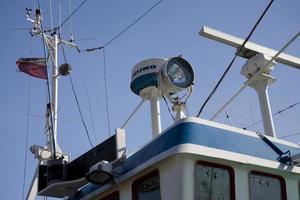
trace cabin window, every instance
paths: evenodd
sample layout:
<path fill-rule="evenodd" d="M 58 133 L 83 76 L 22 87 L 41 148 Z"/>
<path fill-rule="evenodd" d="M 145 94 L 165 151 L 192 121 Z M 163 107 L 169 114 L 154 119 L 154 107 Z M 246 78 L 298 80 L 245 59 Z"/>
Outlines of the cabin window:
<path fill-rule="evenodd" d="M 108 195 L 109 196 L 104 196 L 106 197 L 99 199 L 102 200 L 119 200 L 120 199 L 119 196 L 119 191 L 118 193 L 117 191 L 113 193 Z"/>
<path fill-rule="evenodd" d="M 249 176 L 249 178 L 250 200 L 263 200 L 267 199 L 278 200 L 286 200 L 286 195 L 285 184 L 284 179 L 280 176 L 260 172 L 252 171 Z"/>
<path fill-rule="evenodd" d="M 234 172 L 232 168 L 227 166 L 212 163 L 204 162 L 197 162 L 195 169 L 195 200 L 210 200 L 214 199 L 231 200 L 235 200 L 234 181 Z"/>
<path fill-rule="evenodd" d="M 155 170 L 138 179 L 133 182 L 132 188 L 132 192 L 133 200 L 159 200 L 161 199 L 160 194 L 160 185 L 159 174 L 158 170 Z"/>

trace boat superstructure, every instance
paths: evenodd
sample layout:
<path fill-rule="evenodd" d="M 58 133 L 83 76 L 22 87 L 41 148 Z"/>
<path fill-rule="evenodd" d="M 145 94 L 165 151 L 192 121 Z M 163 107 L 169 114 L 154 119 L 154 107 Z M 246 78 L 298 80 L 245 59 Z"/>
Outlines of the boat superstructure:
<path fill-rule="evenodd" d="M 155 139 L 127 158 L 117 167 L 113 170 L 118 175 L 113 183 L 101 185 L 89 184 L 80 189 L 72 199 L 123 199 L 127 200 L 132 199 L 202 199 L 261 199 L 255 197 L 256 193 L 263 194 L 265 199 L 299 199 L 300 167 L 278 163 L 278 156 L 256 133 L 193 117 L 180 120 L 166 130 Z M 271 141 L 284 151 L 291 150 L 292 155 L 300 153 L 299 145 L 268 137 Z"/>
<path fill-rule="evenodd" d="M 34 199 L 36 195 L 73 200 L 160 200 L 203 200 L 259 200 L 263 199 L 284 200 L 300 200 L 300 145 L 276 138 L 267 88 L 276 80 L 270 75 L 277 62 L 299 69 L 300 65 L 300 59 L 283 53 L 287 45 L 279 51 L 274 50 L 240 39 L 205 26 L 200 30 L 200 35 L 207 37 L 232 46 L 237 49 L 236 55 L 248 59 L 240 73 L 248 79 L 241 89 L 209 120 L 205 120 L 198 117 L 186 117 L 185 113 L 187 101 L 193 91 L 194 79 L 194 71 L 192 65 L 182 56 L 167 58 L 154 58 L 143 60 L 133 67 L 130 87 L 133 93 L 141 97 L 141 102 L 121 127 L 116 129 L 115 134 L 72 161 L 61 150 L 56 141 L 57 127 L 58 77 L 69 75 L 71 70 L 70 65 L 65 63 L 58 67 L 57 60 L 57 47 L 60 43 L 78 49 L 77 45 L 70 41 L 63 40 L 57 36 L 57 29 L 51 30 L 49 34 L 43 29 L 40 10 L 36 10 L 34 20 L 27 11 L 27 20 L 33 24 L 31 35 L 41 37 L 52 61 L 51 90 L 51 97 L 47 106 L 46 119 L 47 142 L 46 147 L 32 146 L 31 150 L 39 161 L 35 175 L 26 199 Z M 261 110 L 264 128 L 264 133 L 249 131 L 211 121 L 247 86 L 254 88 L 257 93 Z M 142 104 L 146 101 L 150 101 L 152 128 L 152 140 L 135 152 L 129 155 L 126 149 L 126 125 Z M 175 112 L 174 123 L 163 131 L 161 127 L 160 110 L 160 102 L 163 99 L 173 104 L 172 110 Z M 29 70 L 28 74 L 47 79 L 46 76 L 37 75 Z M 36 62 L 31 60 L 30 66 L 37 66 Z M 300 35 L 299 33 L 288 42 L 292 42 Z M 29 63 L 23 59 L 23 67 Z"/>

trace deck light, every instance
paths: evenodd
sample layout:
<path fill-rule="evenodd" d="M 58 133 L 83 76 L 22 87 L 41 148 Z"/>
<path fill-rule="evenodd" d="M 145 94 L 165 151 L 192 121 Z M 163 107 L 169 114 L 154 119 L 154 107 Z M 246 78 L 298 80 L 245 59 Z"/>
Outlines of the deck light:
<path fill-rule="evenodd" d="M 182 57 L 174 57 L 170 58 L 157 58 L 147 59 L 141 62 L 134 66 L 132 73 L 131 90 L 136 94 L 145 98 L 146 98 L 154 87 L 158 89 L 162 93 L 169 95 L 177 93 L 192 86 L 194 79 L 194 73 L 192 65 Z"/>
<path fill-rule="evenodd" d="M 85 177 L 87 181 L 92 183 L 95 184 L 104 184 L 109 182 L 113 179 L 112 170 L 112 164 L 107 161 L 103 161 L 105 160 L 99 162 L 92 167 L 91 167 L 89 171 Z"/>
<path fill-rule="evenodd" d="M 160 106 L 159 101 L 163 96 L 168 98 L 171 103 L 178 105 L 173 108 L 176 113 L 176 120 L 183 118 L 184 116 L 183 112 L 185 108 L 185 102 L 181 102 L 182 98 L 178 97 L 180 95 L 174 96 L 181 91 L 186 90 L 188 94 L 187 97 L 189 97 L 192 91 L 192 87 L 194 79 L 194 73 L 192 65 L 186 60 L 180 56 L 177 57 L 165 58 L 153 58 L 144 60 L 135 65 L 132 70 L 131 82 L 130 87 L 133 92 L 137 95 L 143 98 L 143 100 L 149 100 L 151 108 L 152 133 L 154 138 L 161 132 L 160 111 Z"/>
<path fill-rule="evenodd" d="M 192 67 L 190 63 L 183 58 L 181 57 L 174 57 L 170 59 L 162 66 L 161 70 L 160 85 L 160 86 L 164 93 L 169 95 L 174 94 L 184 89 L 186 89 L 193 85 L 194 77 L 194 72 Z"/>

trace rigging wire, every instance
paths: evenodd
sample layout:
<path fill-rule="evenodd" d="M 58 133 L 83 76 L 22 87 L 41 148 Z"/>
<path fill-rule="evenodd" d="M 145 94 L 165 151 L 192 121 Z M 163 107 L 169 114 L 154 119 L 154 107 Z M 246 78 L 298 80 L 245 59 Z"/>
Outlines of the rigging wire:
<path fill-rule="evenodd" d="M 104 48 L 109 45 L 115 40 L 122 35 L 133 26 L 145 16 L 153 9 L 157 6 L 163 1 L 161 0 L 160 0 L 157 2 L 144 13 L 136 19 L 124 29 L 119 33 L 117 34 L 112 38 L 108 41 L 102 46 L 97 47 L 93 48 L 88 48 L 80 51 L 85 51 L 89 52 L 102 49 L 103 48 Z"/>
<path fill-rule="evenodd" d="M 296 133 L 295 133 L 287 135 L 280 137 L 278 138 L 281 139 L 289 137 L 295 136 L 300 134 L 300 132 Z"/>
<path fill-rule="evenodd" d="M 297 102 L 288 106 L 283 109 L 280 110 L 273 114 L 271 115 L 274 116 L 281 114 L 287 110 L 294 108 L 296 105 L 300 104 L 300 101 Z M 258 124 L 262 122 L 262 120 L 258 120 L 260 121 L 257 121 L 243 128 L 244 130 L 248 129 L 248 128 Z"/>
<path fill-rule="evenodd" d="M 87 136 L 90 144 L 92 148 L 93 148 L 93 147 L 87 126 L 85 122 L 84 118 L 79 102 L 78 97 L 75 90 L 71 74 L 69 74 L 69 77 L 71 85 L 72 90 L 77 106 L 78 110 L 80 115 L 81 121 L 83 125 Z M 67 63 L 67 60 L 66 55 L 64 49 L 64 48 L 65 47 L 61 46 L 62 47 L 62 51 L 65 62 Z"/>
<path fill-rule="evenodd" d="M 50 85 L 50 81 L 48 70 L 47 56 L 46 49 L 46 44 L 44 31 L 43 24 L 42 20 L 41 19 L 41 24 L 40 26 L 42 30 L 42 38 L 43 48 L 44 56 L 46 60 L 45 65 L 46 63 L 47 75 L 47 83 L 48 101 L 51 105 L 51 99 Z M 52 106 L 50 106 L 50 115 L 51 127 L 50 131 L 52 132 L 51 136 L 52 144 L 52 153 L 53 159 L 56 159 L 56 153 L 55 138 L 53 134 L 53 110 Z M 38 0 L 38 7 L 41 12 L 40 0 Z"/>
<path fill-rule="evenodd" d="M 110 136 L 111 129 L 110 123 L 109 112 L 108 97 L 108 93 L 107 80 L 107 76 L 106 63 L 106 59 L 105 48 L 103 48 L 103 64 L 104 68 L 103 66 L 104 80 L 105 92 L 105 96 L 106 112 L 107 120 L 108 130 L 109 138 L 111 135 Z"/>
<path fill-rule="evenodd" d="M 59 30 L 73 15 L 89 0 L 85 0 L 70 14 L 62 23 L 61 22 L 59 26 L 55 28 L 55 30 Z"/>
<path fill-rule="evenodd" d="M 77 95 L 75 91 L 73 82 L 71 74 L 70 73 L 69 77 L 71 84 L 72 90 L 77 104 L 78 110 L 79 111 L 82 123 L 85 129 L 86 134 L 88 138 L 90 144 L 93 149 L 93 146 L 91 140 L 86 124 L 84 120 L 83 114 L 81 109 Z"/>
<path fill-rule="evenodd" d="M 169 113 L 171 116 L 172 118 L 174 122 L 175 120 L 175 119 L 171 111 L 168 103 L 164 95 L 162 95 L 163 98 L 165 103 L 166 103 L 167 108 Z"/>
<path fill-rule="evenodd" d="M 246 38 L 243 43 L 238 49 L 230 63 L 219 80 L 216 85 L 211 92 L 205 101 L 202 105 L 196 117 L 199 117 L 202 112 L 204 108 L 207 104 L 208 102 L 212 97 L 227 74 L 231 68 L 235 60 L 240 53 L 243 49 L 245 45 L 248 41 L 252 35 L 258 25 L 259 24 L 266 13 L 267 12 L 274 1 L 275 0 L 271 0 L 254 26 Z"/>
<path fill-rule="evenodd" d="M 30 120 L 30 116 L 28 115 L 27 117 L 26 128 L 26 132 L 25 147 L 24 164 L 23 178 L 22 193 L 22 200 L 24 199 L 25 195 L 25 182 L 26 178 L 27 164 L 27 158 L 28 142 L 29 132 Z M 28 81 L 28 99 L 27 110 L 28 114 L 30 111 L 31 99 L 31 79 L 29 76 Z"/>
<path fill-rule="evenodd" d="M 93 114 L 91 106 L 89 94 L 87 84 L 85 80 L 84 70 L 81 74 L 83 75 L 81 76 L 82 78 L 85 91 L 86 96 L 88 103 L 89 112 L 92 125 L 93 131 L 93 133 L 95 144 L 97 144 L 96 132 L 94 120 Z"/>
<path fill-rule="evenodd" d="M 96 145 L 97 143 L 96 134 L 94 122 L 94 119 L 91 107 L 89 95 L 86 82 L 83 76 L 83 81 L 86 95 L 88 103 L 89 112 L 92 124 L 93 132 L 95 143 Z"/>

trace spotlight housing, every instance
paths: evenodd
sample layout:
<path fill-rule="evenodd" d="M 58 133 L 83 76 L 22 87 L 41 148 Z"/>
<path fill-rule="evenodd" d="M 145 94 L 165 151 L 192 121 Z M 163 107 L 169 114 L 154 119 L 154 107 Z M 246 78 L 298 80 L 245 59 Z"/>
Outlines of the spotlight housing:
<path fill-rule="evenodd" d="M 89 172 L 87 173 L 85 177 L 87 181 L 92 183 L 95 184 L 104 184 L 109 182 L 113 179 L 112 170 L 112 164 L 107 161 L 103 160 L 94 165 L 94 166 L 90 168 Z"/>
<path fill-rule="evenodd" d="M 194 78 L 194 71 L 192 65 L 188 61 L 181 57 L 173 57 L 171 58 L 153 58 L 144 60 L 135 65 L 132 71 L 132 78 L 130 86 L 131 90 L 136 94 L 140 96 L 145 97 L 144 93 L 150 93 L 153 88 L 156 88 L 160 90 L 160 92 L 170 95 L 174 94 L 182 90 L 189 88 L 193 84 Z"/>
<path fill-rule="evenodd" d="M 160 86 L 164 93 L 171 95 L 188 88 L 193 85 L 194 79 L 194 71 L 192 65 L 182 57 L 174 57 L 172 58 L 167 60 L 167 61 L 162 67 L 160 70 Z"/>

